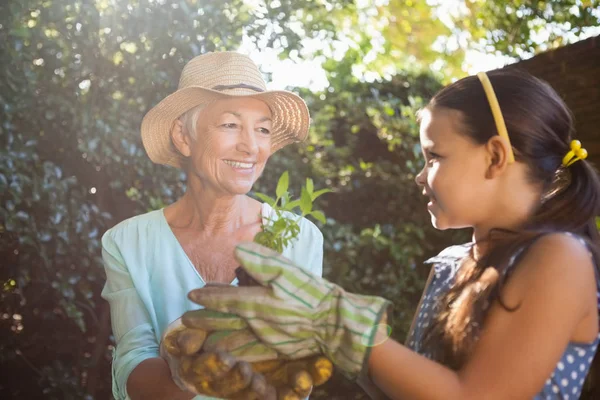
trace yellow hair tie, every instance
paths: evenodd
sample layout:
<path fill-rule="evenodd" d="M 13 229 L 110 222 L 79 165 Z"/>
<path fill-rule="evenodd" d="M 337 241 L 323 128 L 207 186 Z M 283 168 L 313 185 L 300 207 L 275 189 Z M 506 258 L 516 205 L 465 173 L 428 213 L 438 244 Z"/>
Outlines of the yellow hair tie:
<path fill-rule="evenodd" d="M 570 150 L 565 156 L 562 161 L 562 165 L 565 167 L 568 167 L 577 161 L 587 159 L 588 153 L 586 149 L 582 148 L 581 142 L 578 140 L 573 140 L 570 144 Z"/>
<path fill-rule="evenodd" d="M 493 88 L 489 79 L 485 72 L 479 72 L 477 75 L 483 87 L 489 104 L 491 109 L 497 130 L 499 135 L 507 140 L 509 145 L 509 163 L 513 163 L 515 160 L 510 139 L 508 135 L 507 129 L 505 123 L 498 101 Z"/>

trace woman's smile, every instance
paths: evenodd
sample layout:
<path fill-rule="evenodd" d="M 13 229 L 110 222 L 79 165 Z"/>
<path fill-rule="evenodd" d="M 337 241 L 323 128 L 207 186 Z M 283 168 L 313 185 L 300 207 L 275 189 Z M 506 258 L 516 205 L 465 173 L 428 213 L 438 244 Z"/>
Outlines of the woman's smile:
<path fill-rule="evenodd" d="M 256 163 L 254 162 L 247 162 L 231 160 L 224 160 L 225 165 L 226 164 L 237 173 L 244 174 L 253 174 L 255 170 L 255 167 Z"/>

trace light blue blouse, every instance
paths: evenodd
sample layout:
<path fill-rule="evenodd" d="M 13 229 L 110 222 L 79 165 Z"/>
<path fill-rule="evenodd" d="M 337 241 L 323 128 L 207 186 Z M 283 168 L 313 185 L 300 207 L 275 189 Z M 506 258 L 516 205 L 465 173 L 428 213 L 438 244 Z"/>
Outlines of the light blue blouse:
<path fill-rule="evenodd" d="M 126 391 L 126 383 L 132 370 L 145 359 L 159 357 L 159 346 L 161 335 L 169 323 L 180 317 L 184 312 L 202 307 L 188 300 L 187 295 L 190 290 L 205 286 L 205 282 L 189 259 L 166 221 L 163 210 L 157 210 L 122 221 L 102 236 L 102 253 L 107 279 L 101 295 L 110 303 L 112 327 L 117 347 L 113 350 L 112 376 L 113 382 L 113 395 L 116 400 L 130 399 Z M 322 276 L 323 237 L 318 227 L 303 217 L 300 222 L 300 237 L 281 253 L 300 266 L 305 267 L 318 276 Z M 268 218 L 277 218 L 269 204 L 263 204 L 261 211 L 264 225 Z M 196 400 L 213 398 L 204 396 L 195 396 Z M 236 277 L 231 285 L 238 285 Z"/>

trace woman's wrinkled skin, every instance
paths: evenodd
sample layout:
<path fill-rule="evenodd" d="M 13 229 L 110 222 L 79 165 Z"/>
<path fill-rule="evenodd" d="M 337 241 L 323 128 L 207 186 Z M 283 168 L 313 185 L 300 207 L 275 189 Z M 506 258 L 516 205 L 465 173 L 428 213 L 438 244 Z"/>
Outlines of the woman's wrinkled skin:
<path fill-rule="evenodd" d="M 263 171 L 271 152 L 271 141 L 272 115 L 268 106 L 260 100 L 242 97 L 218 100 L 204 107 L 198 114 L 195 132 L 189 132 L 180 120 L 176 121 L 171 134 L 173 144 L 185 159 L 188 189 L 181 199 L 165 209 L 165 216 L 177 239 L 205 282 L 231 283 L 237 263 L 233 257 L 233 247 L 241 241 L 252 241 L 254 236 L 260 229 L 260 214 L 261 204 L 247 195 Z"/>

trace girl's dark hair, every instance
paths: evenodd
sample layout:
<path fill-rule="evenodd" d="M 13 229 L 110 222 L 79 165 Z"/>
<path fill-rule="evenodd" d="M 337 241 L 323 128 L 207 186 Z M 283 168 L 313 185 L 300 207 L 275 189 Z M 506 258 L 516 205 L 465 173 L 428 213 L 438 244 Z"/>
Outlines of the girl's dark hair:
<path fill-rule="evenodd" d="M 488 75 L 496 94 L 505 121 L 516 160 L 528 166 L 530 183 L 542 185 L 544 193 L 554 194 L 541 199 L 538 209 L 525 226 L 518 231 L 493 230 L 489 235 L 490 249 L 478 262 L 465 263 L 459 271 L 455 285 L 440 301 L 440 312 L 426 333 L 424 344 L 427 350 L 436 360 L 456 369 L 464 364 L 485 317 L 487 305 L 497 299 L 503 304 L 499 294 L 499 289 L 511 265 L 515 264 L 511 257 L 543 235 L 550 232 L 570 232 L 578 235 L 587 241 L 595 259 L 598 260 L 600 240 L 595 220 L 599 210 L 600 196 L 600 182 L 594 168 L 586 161 L 578 161 L 567 168 L 562 167 L 562 160 L 569 150 L 574 130 L 572 114 L 557 93 L 546 83 L 525 72 L 513 69 L 490 71 Z M 489 104 L 481 83 L 476 76 L 470 76 L 447 86 L 434 96 L 426 108 L 430 110 L 445 109 L 460 111 L 461 118 L 460 132 L 471 138 L 476 143 L 485 144 L 491 137 L 498 134 Z M 475 290 L 474 301 L 456 301 L 465 290 L 473 289 L 487 266 L 495 266 L 501 278 L 498 283 L 489 290 Z"/>

